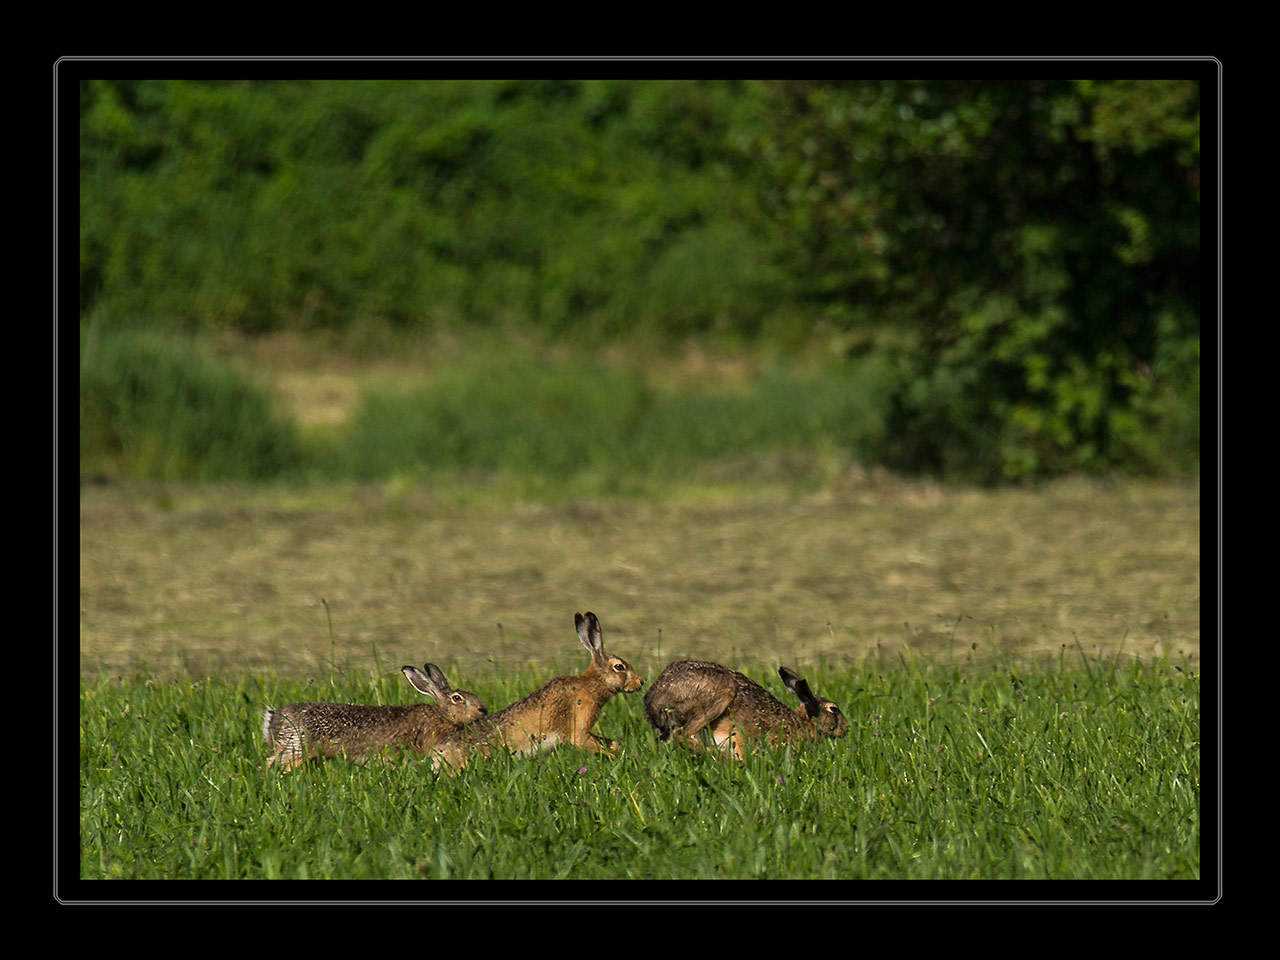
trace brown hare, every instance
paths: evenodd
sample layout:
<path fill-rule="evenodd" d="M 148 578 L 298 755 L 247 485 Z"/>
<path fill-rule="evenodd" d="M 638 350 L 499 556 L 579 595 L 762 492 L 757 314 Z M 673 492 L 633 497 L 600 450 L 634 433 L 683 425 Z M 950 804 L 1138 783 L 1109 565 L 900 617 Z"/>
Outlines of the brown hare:
<path fill-rule="evenodd" d="M 563 744 L 571 744 L 592 753 L 604 752 L 612 755 L 619 747 L 618 743 L 601 739 L 591 732 L 603 707 L 614 694 L 635 692 L 643 685 L 643 679 L 626 660 L 605 653 L 599 621 L 592 612 L 575 614 L 575 626 L 581 642 L 591 652 L 592 662 L 582 675 L 555 677 L 531 694 L 490 716 L 459 730 L 436 744 L 433 766 L 452 774 L 465 767 L 472 753 L 488 757 L 496 744 L 517 755 L 529 755 L 552 750 Z"/>
<path fill-rule="evenodd" d="M 451 688 L 441 670 L 435 664 L 427 663 L 424 672 L 407 665 L 401 668 L 404 675 L 419 692 L 434 699 L 437 705 L 423 703 L 410 705 L 370 705 L 331 703 L 297 703 L 266 711 L 263 720 L 263 736 L 272 746 L 273 754 L 267 761 L 268 768 L 277 763 L 285 773 L 312 758 L 341 755 L 357 760 L 395 748 L 408 748 L 425 755 L 436 741 L 488 713 L 485 705 L 475 694 Z"/>
<path fill-rule="evenodd" d="M 705 729 L 713 745 L 741 760 L 744 756 L 744 739 L 759 738 L 776 745 L 817 740 L 820 736 L 841 737 L 848 731 L 847 719 L 833 701 L 814 697 L 805 680 L 785 667 L 778 668 L 784 684 L 802 703 L 793 711 L 758 684 L 741 673 L 714 662 L 683 660 L 668 664 L 644 697 L 645 716 L 658 732 L 660 742 L 666 742 L 678 731 L 677 739 L 694 751 L 703 749 L 696 736 Z"/>

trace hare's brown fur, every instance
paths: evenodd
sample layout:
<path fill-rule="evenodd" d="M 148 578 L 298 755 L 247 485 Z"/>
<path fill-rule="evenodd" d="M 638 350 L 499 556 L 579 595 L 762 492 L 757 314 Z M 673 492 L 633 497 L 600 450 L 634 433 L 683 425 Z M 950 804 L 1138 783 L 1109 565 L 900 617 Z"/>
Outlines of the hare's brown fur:
<path fill-rule="evenodd" d="M 742 760 L 746 738 L 762 739 L 777 745 L 817 740 L 820 736 L 839 737 L 847 733 L 847 720 L 834 701 L 813 697 L 805 680 L 783 666 L 778 672 L 786 685 L 801 701 L 799 708 L 789 708 L 756 682 L 741 673 L 714 662 L 683 660 L 668 664 L 651 687 L 644 700 L 646 718 L 658 732 L 660 741 L 667 742 L 672 736 L 692 750 L 702 749 L 697 737 L 703 729 L 713 745 Z"/>
<path fill-rule="evenodd" d="M 580 640 L 592 654 L 592 661 L 583 675 L 557 676 L 532 693 L 492 715 L 460 730 L 436 744 L 433 764 L 438 767 L 443 763 L 450 774 L 464 767 L 473 751 L 487 757 L 496 744 L 518 755 L 530 755 L 569 744 L 593 753 L 614 753 L 620 744 L 599 738 L 592 731 L 603 707 L 614 694 L 634 692 L 642 687 L 643 679 L 626 660 L 606 654 L 598 620 L 593 613 L 575 614 L 575 624 Z"/>
<path fill-rule="evenodd" d="M 402 667 L 402 672 L 418 691 L 436 700 L 438 704 L 372 705 L 313 702 L 294 703 L 278 709 L 267 710 L 263 719 L 263 735 L 272 745 L 273 753 L 266 763 L 268 767 L 277 764 L 286 773 L 310 759 L 340 755 L 359 760 L 397 748 L 409 749 L 424 754 L 439 740 L 488 713 L 483 701 L 471 692 L 452 689 L 438 667 L 428 662 L 425 673 L 412 666 Z"/>

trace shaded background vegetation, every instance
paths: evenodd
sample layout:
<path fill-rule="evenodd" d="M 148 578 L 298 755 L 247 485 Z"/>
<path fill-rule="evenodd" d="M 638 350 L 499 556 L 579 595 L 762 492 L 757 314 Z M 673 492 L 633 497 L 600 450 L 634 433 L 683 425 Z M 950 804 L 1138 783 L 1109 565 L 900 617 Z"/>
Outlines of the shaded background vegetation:
<path fill-rule="evenodd" d="M 1200 213 L 1200 84 L 1187 80 L 893 81 L 81 81 L 80 94 L 81 472 L 190 479 L 262 479 L 311 474 L 358 478 L 420 466 L 564 475 L 608 462 L 612 486 L 638 463 L 670 473 L 702 460 L 800 447 L 947 479 L 988 483 L 1073 472 L 1195 473 L 1199 459 Z M 367 396 L 352 428 L 319 442 L 301 432 L 200 347 L 213 336 L 297 333 L 360 350 L 489 331 L 485 354 L 407 394 Z M 760 376 L 743 386 L 664 393 L 646 375 L 586 373 L 601 344 L 622 342 L 656 357 L 692 339 L 755 355 Z"/>

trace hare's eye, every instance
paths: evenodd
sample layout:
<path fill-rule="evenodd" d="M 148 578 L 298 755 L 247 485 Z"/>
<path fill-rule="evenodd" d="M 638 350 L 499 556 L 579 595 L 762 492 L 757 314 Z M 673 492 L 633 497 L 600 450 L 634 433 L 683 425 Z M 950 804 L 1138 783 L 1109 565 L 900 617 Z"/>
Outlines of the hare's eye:
<path fill-rule="evenodd" d="M 614 666 L 615 671 L 620 672 L 626 672 L 626 665 L 622 663 L 615 663 Z"/>
<path fill-rule="evenodd" d="M 454 693 L 451 697 L 452 702 L 457 703 L 463 703 L 463 697 L 459 694 Z"/>

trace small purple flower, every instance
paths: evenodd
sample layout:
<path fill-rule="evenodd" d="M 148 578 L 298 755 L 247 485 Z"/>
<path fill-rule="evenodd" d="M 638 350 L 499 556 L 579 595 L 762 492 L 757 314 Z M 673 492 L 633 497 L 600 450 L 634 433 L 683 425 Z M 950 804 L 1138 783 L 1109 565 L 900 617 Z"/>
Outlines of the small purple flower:
<path fill-rule="evenodd" d="M 780 775 L 776 775 L 776 779 L 778 783 L 782 783 L 784 778 Z"/>
<path fill-rule="evenodd" d="M 584 774 L 587 772 L 588 768 L 587 766 L 584 766 L 579 768 L 578 773 L 580 774 Z"/>

